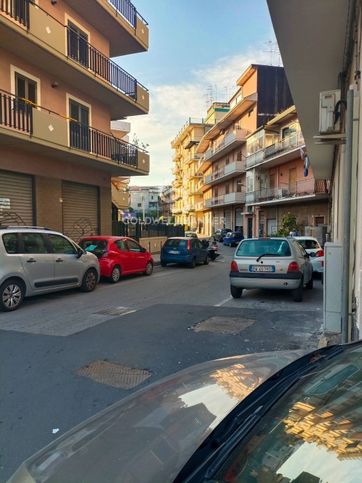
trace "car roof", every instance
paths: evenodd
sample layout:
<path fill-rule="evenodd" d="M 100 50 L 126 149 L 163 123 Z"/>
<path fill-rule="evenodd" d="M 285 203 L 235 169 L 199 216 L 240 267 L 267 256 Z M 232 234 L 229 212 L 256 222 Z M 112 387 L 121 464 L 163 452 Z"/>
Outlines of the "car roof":
<path fill-rule="evenodd" d="M 317 238 L 309 236 L 296 236 L 292 237 L 295 238 L 297 240 L 308 240 L 317 241 L 319 243 Z"/>
<path fill-rule="evenodd" d="M 30 232 L 50 234 L 55 234 L 65 236 L 64 234 L 55 230 L 52 230 L 42 227 L 18 226 L 0 226 L 0 233 L 28 233 Z"/>

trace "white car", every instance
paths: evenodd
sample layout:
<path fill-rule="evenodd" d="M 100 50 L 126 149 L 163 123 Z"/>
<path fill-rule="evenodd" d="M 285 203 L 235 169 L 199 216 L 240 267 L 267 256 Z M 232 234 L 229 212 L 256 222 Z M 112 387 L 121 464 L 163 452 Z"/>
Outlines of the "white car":
<path fill-rule="evenodd" d="M 319 274 L 323 273 L 324 269 L 324 252 L 319 242 L 316 238 L 307 236 L 295 236 L 294 238 L 298 241 L 308 254 L 310 257 L 310 261 L 313 267 L 313 273 L 317 273 Z"/>

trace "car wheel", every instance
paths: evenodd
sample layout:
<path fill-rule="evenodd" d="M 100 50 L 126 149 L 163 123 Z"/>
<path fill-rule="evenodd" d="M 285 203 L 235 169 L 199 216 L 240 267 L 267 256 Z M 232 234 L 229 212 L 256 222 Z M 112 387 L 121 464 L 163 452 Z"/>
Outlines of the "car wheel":
<path fill-rule="evenodd" d="M 0 288 L 0 311 L 13 311 L 19 308 L 23 301 L 25 293 L 25 284 L 21 281 L 17 279 L 9 279 L 2 284 Z"/>
<path fill-rule="evenodd" d="M 98 278 L 97 271 L 92 268 L 87 270 L 83 277 L 82 283 L 80 289 L 84 292 L 90 292 L 94 290 L 97 284 Z"/>
<path fill-rule="evenodd" d="M 195 268 L 196 266 L 196 258 L 193 258 L 192 262 L 189 264 L 190 269 L 191 268 Z"/>
<path fill-rule="evenodd" d="M 111 283 L 115 283 L 119 282 L 119 281 L 121 277 L 121 270 L 120 266 L 117 265 L 113 268 L 110 279 Z"/>
<path fill-rule="evenodd" d="M 231 296 L 234 298 L 241 298 L 243 290 L 243 288 L 237 287 L 231 285 L 230 288 Z"/>
<path fill-rule="evenodd" d="M 303 300 L 303 292 L 304 282 L 302 277 L 300 284 L 298 288 L 293 290 L 293 300 L 296 302 L 302 302 Z"/>
<path fill-rule="evenodd" d="M 207 254 L 204 261 L 204 265 L 208 265 L 209 263 L 209 258 Z"/>
<path fill-rule="evenodd" d="M 306 288 L 309 289 L 313 289 L 313 277 L 311 277 L 310 281 L 306 284 Z"/>
<path fill-rule="evenodd" d="M 146 269 L 144 273 L 145 275 L 150 276 L 152 274 L 153 270 L 153 266 L 152 262 L 148 262 L 146 266 Z"/>
<path fill-rule="evenodd" d="M 161 267 L 166 267 L 167 265 L 167 263 L 162 261 L 161 262 Z"/>

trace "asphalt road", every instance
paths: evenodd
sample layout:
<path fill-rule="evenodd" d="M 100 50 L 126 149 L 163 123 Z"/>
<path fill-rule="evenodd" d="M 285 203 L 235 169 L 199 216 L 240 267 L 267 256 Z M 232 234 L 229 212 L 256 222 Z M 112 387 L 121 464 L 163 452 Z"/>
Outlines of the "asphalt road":
<path fill-rule="evenodd" d="M 171 373 L 199 362 L 244 353 L 301 348 L 307 350 L 316 347 L 322 320 L 322 286 L 318 280 L 313 291 L 305 291 L 303 303 L 295 303 L 288 292 L 247 291 L 241 300 L 232 300 L 229 294 L 228 272 L 233 249 L 222 248 L 223 257 L 213 263 L 193 269 L 178 267 L 156 268 L 152 277 L 137 276 L 122 280 L 119 284 L 101 283 L 91 295 L 73 291 L 28 299 L 22 308 L 13 313 L 0 315 L 0 369 L 1 389 L 0 410 L 0 481 L 4 482 L 23 460 L 73 426 L 135 390 Z M 122 389 L 79 375 L 76 371 L 96 361 L 114 362 L 128 367 L 148 370 L 152 374 L 144 383 L 133 389 Z"/>

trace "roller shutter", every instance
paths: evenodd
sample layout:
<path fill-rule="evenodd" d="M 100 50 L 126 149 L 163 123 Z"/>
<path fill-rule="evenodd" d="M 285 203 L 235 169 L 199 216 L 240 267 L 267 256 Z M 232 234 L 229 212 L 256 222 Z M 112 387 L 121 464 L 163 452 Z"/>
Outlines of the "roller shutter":
<path fill-rule="evenodd" d="M 230 209 L 225 209 L 224 215 L 225 219 L 224 222 L 225 228 L 229 229 L 233 229 L 232 224 L 232 210 Z"/>
<path fill-rule="evenodd" d="M 77 242 L 82 236 L 99 234 L 99 200 L 98 187 L 68 182 L 63 182 L 62 190 L 63 208 L 63 232 Z"/>
<path fill-rule="evenodd" d="M 0 170 L 0 224 L 9 225 L 26 225 L 30 226 L 34 224 L 33 181 L 32 176 L 9 172 Z"/>

